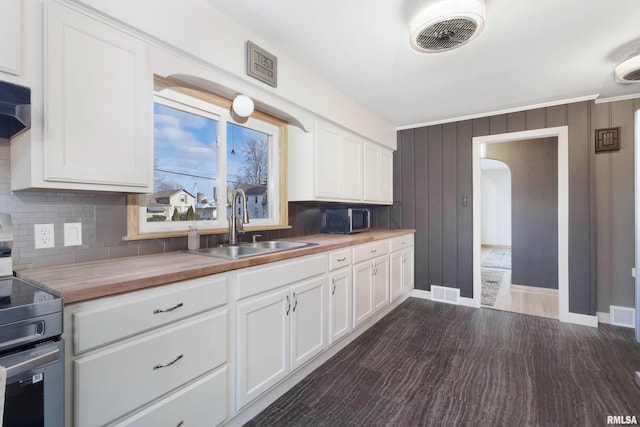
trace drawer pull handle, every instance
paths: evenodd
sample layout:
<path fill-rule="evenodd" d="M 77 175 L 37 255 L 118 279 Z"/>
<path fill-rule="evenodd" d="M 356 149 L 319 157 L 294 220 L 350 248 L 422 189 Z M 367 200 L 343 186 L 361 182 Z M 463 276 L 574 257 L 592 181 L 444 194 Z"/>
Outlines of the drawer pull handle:
<path fill-rule="evenodd" d="M 374 249 L 369 252 L 373 253 L 376 253 L 377 251 L 377 249 Z"/>
<path fill-rule="evenodd" d="M 295 292 L 293 294 L 294 301 L 294 305 L 292 310 L 295 312 L 297 305 L 297 300 Z"/>
<path fill-rule="evenodd" d="M 287 305 L 288 305 L 286 310 L 286 314 L 288 317 L 291 307 L 291 305 L 288 294 L 286 297 Z"/>
<path fill-rule="evenodd" d="M 346 257 L 341 258 L 337 259 L 337 262 L 342 262 L 346 261 Z"/>
<path fill-rule="evenodd" d="M 182 301 L 174 306 L 166 309 L 155 309 L 153 312 L 153 314 L 163 313 L 170 312 L 179 308 L 183 306 L 183 305 Z"/>
<path fill-rule="evenodd" d="M 179 421 L 176 425 L 176 427 L 180 427 L 184 425 L 184 421 L 183 420 Z"/>
<path fill-rule="evenodd" d="M 333 284 L 332 295 L 334 295 L 336 290 L 336 285 L 334 280 Z"/>
<path fill-rule="evenodd" d="M 179 354 L 175 359 L 170 362 L 163 364 L 157 364 L 153 366 L 153 370 L 156 370 L 161 368 L 168 367 L 174 364 L 183 358 L 183 354 Z"/>

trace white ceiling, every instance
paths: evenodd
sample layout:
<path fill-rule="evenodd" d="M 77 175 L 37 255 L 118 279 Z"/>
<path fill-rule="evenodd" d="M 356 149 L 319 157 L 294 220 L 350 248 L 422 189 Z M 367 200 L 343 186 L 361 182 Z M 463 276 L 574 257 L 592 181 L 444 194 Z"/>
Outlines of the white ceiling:
<path fill-rule="evenodd" d="M 614 82 L 614 67 L 640 50 L 640 0 L 486 0 L 486 27 L 478 38 L 457 49 L 437 54 L 418 53 L 409 46 L 408 23 L 411 16 L 433 0 L 207 0 L 224 13 L 394 125 L 402 128 L 551 104 L 588 97 L 612 98 L 640 93 L 640 83 L 622 84 Z"/>

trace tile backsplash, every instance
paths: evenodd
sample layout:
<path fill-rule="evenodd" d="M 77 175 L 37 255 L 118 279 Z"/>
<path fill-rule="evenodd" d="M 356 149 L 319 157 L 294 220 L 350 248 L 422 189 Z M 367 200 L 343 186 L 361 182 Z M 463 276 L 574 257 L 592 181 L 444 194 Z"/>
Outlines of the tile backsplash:
<path fill-rule="evenodd" d="M 0 138 L 0 213 L 8 213 L 12 215 L 14 237 L 13 256 L 14 270 L 101 260 L 182 250 L 187 248 L 187 237 L 131 241 L 125 241 L 121 238 L 126 235 L 126 194 L 79 192 L 32 191 L 11 192 L 10 141 Z M 292 229 L 261 232 L 261 240 L 293 237 L 321 232 L 321 209 L 328 204 L 320 203 L 293 203 L 289 204 L 289 223 Z M 34 224 L 46 224 L 53 223 L 55 247 L 35 250 L 34 239 Z M 385 206 L 368 206 L 372 211 L 372 223 L 374 227 L 387 228 L 397 228 L 390 208 Z M 64 247 L 64 223 L 78 223 L 82 223 L 82 245 Z M 227 235 L 201 236 L 201 247 L 213 246 L 223 241 Z"/>

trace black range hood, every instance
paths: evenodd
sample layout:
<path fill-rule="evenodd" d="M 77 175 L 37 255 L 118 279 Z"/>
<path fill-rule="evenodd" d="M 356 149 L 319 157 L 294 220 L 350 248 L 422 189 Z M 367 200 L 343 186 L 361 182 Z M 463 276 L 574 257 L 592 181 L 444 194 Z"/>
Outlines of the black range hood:
<path fill-rule="evenodd" d="M 29 129 L 31 125 L 30 89 L 25 87 L 2 81 L 0 81 L 0 138 L 11 138 Z"/>

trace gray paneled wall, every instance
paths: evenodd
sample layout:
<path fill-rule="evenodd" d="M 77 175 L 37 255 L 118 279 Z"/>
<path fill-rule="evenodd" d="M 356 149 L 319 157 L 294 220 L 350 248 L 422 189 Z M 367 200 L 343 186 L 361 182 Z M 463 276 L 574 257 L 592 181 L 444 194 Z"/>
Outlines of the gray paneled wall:
<path fill-rule="evenodd" d="M 535 139 L 494 144 L 487 144 L 485 157 L 502 161 L 511 169 L 512 216 L 511 220 L 512 228 L 512 284 L 558 289 L 558 175 L 557 138 L 540 138 Z"/>
<path fill-rule="evenodd" d="M 593 315 L 597 311 L 608 312 L 610 304 L 632 306 L 634 291 L 631 269 L 633 265 L 633 144 L 633 112 L 640 107 L 640 99 L 608 103 L 581 102 L 459 122 L 399 131 L 395 165 L 401 169 L 395 172 L 394 194 L 399 204 L 394 209 L 394 216 L 401 219 L 402 227 L 416 228 L 416 288 L 429 290 L 431 284 L 442 284 L 460 288 L 462 297 L 472 297 L 472 202 L 471 149 L 472 137 L 567 125 L 569 129 L 569 304 L 571 312 Z M 621 151 L 603 154 L 594 154 L 595 128 L 621 127 Z"/>

